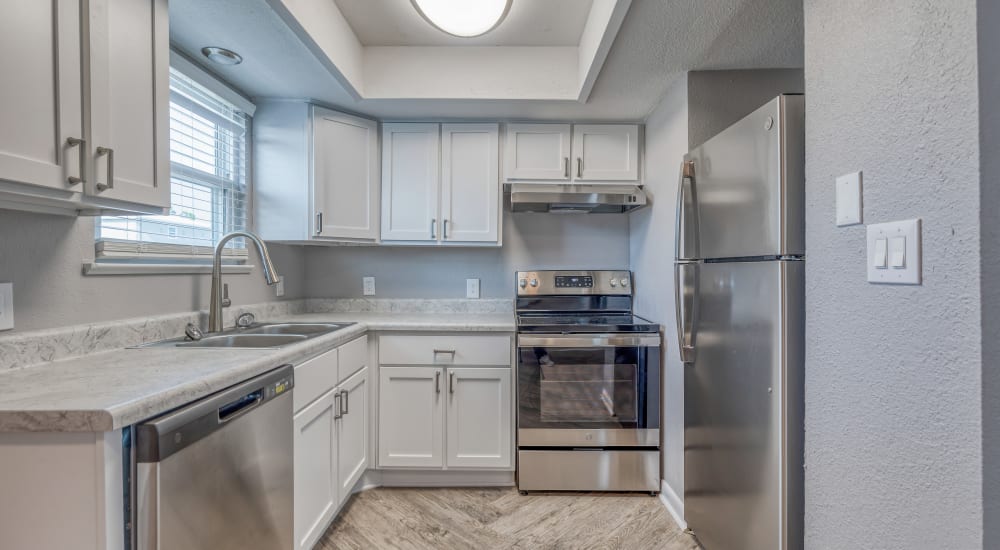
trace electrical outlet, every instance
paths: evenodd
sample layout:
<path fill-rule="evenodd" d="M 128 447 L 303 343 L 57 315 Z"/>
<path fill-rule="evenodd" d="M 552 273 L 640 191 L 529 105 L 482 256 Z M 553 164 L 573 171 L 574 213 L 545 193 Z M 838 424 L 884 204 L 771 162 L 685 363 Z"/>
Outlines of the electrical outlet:
<path fill-rule="evenodd" d="M 275 292 L 277 297 L 282 297 L 285 295 L 284 276 L 279 276 L 277 282 L 275 286 Z"/>
<path fill-rule="evenodd" d="M 375 296 L 375 276 L 368 276 L 363 278 L 363 295 L 368 296 Z"/>
<path fill-rule="evenodd" d="M 10 330 L 14 328 L 13 293 L 12 283 L 0 283 L 0 331 L 6 330 Z"/>
<path fill-rule="evenodd" d="M 466 280 L 467 284 L 466 298 L 480 298 L 480 280 L 477 278 L 471 278 Z"/>

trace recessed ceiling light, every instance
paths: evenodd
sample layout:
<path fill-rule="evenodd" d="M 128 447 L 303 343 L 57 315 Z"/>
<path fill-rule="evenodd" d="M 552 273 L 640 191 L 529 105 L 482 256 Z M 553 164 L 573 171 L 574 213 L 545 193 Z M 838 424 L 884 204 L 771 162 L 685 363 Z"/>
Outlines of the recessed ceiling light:
<path fill-rule="evenodd" d="M 243 62 L 243 58 L 239 54 L 227 49 L 219 47 L 203 47 L 201 53 L 208 59 L 218 64 L 225 65 L 237 65 Z"/>
<path fill-rule="evenodd" d="M 410 0 L 418 13 L 432 25 L 444 32 L 459 37 L 476 37 L 487 33 L 494 29 L 504 20 L 512 4 L 512 0 Z"/>

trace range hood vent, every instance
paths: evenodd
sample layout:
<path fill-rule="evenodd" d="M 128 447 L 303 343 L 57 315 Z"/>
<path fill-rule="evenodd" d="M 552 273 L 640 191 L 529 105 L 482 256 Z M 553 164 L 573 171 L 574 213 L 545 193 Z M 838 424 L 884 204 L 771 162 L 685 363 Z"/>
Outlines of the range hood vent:
<path fill-rule="evenodd" d="M 515 212 L 579 213 L 627 213 L 647 205 L 647 196 L 641 185 L 584 184 L 550 184 L 516 183 L 505 185 L 505 191 L 510 197 L 510 211 Z"/>

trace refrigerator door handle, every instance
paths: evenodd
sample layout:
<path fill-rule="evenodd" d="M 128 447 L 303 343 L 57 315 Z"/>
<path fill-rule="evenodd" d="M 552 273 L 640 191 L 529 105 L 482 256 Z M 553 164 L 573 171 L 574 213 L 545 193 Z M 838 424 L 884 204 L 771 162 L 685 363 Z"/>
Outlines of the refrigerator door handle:
<path fill-rule="evenodd" d="M 678 352 L 680 359 L 683 363 L 689 363 L 694 361 L 695 345 L 695 328 L 698 318 L 698 276 L 699 264 L 691 262 L 676 262 L 675 267 L 674 280 L 676 325 L 677 329 Z M 687 330 L 684 307 L 683 272 L 684 267 L 691 267 L 695 270 L 693 290 L 691 297 L 692 304 L 690 312 L 691 316 L 690 330 Z"/>
<path fill-rule="evenodd" d="M 695 166 L 693 160 L 685 160 L 682 164 L 681 178 L 678 185 L 678 190 L 675 217 L 675 261 L 684 258 L 696 258 L 700 256 L 699 243 L 700 237 L 699 233 L 700 229 L 696 203 L 697 199 L 695 184 Z M 691 188 L 691 197 L 694 208 L 693 229 L 693 237 L 690 241 L 694 247 L 693 255 L 682 254 L 682 233 L 685 223 L 685 182 L 688 182 Z"/>

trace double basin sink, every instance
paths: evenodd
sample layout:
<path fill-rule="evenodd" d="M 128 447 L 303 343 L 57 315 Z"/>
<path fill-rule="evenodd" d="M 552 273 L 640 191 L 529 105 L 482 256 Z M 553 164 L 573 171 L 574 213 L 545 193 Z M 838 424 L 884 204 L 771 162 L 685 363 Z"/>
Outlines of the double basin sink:
<path fill-rule="evenodd" d="M 276 348 L 328 334 L 354 324 L 355 323 L 264 323 L 252 325 L 246 328 L 229 329 L 218 333 L 211 333 L 198 340 L 193 340 L 186 338 L 175 338 L 151 343 L 146 346 L 171 346 L 183 348 Z"/>

